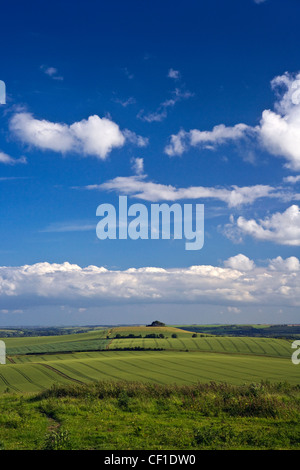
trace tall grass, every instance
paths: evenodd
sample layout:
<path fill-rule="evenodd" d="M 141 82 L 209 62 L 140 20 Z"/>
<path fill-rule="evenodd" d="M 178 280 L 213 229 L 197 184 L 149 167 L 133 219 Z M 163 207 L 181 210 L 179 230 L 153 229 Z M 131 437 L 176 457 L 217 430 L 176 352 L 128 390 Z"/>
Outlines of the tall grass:
<path fill-rule="evenodd" d="M 0 396 L 0 441 L 3 449 L 42 449 L 46 450 L 97 449 L 157 449 L 161 450 L 178 449 L 300 449 L 300 387 L 283 382 L 279 383 L 260 382 L 247 385 L 236 386 L 225 383 L 198 383 L 193 385 L 163 384 L 118 381 L 104 381 L 83 385 L 55 386 L 38 394 L 25 396 L 7 393 Z"/>
<path fill-rule="evenodd" d="M 98 399 L 117 399 L 123 409 L 128 409 L 128 405 L 133 398 L 143 401 L 153 399 L 158 400 L 172 401 L 176 399 L 182 409 L 188 409 L 206 416 L 219 416 L 223 414 L 230 416 L 250 417 L 283 418 L 300 416 L 300 385 L 294 386 L 284 382 L 276 383 L 263 382 L 239 386 L 232 385 L 225 383 L 200 383 L 189 385 L 168 384 L 164 385 L 159 384 L 121 381 L 103 381 L 90 384 L 80 385 L 55 386 L 36 395 L 33 400 L 42 400 L 46 398 L 60 398 L 64 397 L 83 398 L 90 397 Z"/>

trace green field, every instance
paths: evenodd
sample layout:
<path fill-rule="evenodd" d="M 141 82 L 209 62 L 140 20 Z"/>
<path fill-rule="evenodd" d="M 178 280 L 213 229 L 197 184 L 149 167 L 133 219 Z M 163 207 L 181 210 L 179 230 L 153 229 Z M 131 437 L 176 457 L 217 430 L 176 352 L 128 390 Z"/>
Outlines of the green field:
<path fill-rule="evenodd" d="M 100 380 L 119 380 L 149 382 L 164 384 L 176 383 L 181 384 L 193 384 L 213 381 L 239 385 L 267 380 L 273 382 L 288 382 L 294 385 L 299 384 L 300 369 L 291 362 L 291 339 L 213 336 L 202 335 L 173 327 L 142 327 L 122 327 L 94 330 L 90 332 L 57 336 L 29 337 L 17 337 L 5 338 L 7 353 L 7 365 L 0 365 L 0 392 L 36 392 L 50 388 L 54 384 L 90 383 Z"/>
<path fill-rule="evenodd" d="M 58 355 L 44 355 L 40 357 L 30 356 L 22 356 L 14 359 L 16 363 L 11 363 L 1 367 L 0 382 L 0 391 L 34 392 L 49 388 L 52 384 L 81 383 L 87 383 L 100 380 L 120 380 L 163 383 L 193 384 L 199 382 L 226 382 L 232 384 L 238 384 L 258 382 L 265 380 L 273 382 L 288 382 L 295 385 L 299 384 L 299 370 L 291 361 L 283 358 L 252 356 L 194 352 L 168 351 L 104 351 L 102 352 L 78 353 Z"/>
<path fill-rule="evenodd" d="M 7 363 L 0 366 L 0 449 L 39 449 L 43 450 L 70 449 L 259 449 L 300 449 L 300 388 L 299 384 L 300 368 L 291 362 L 292 340 L 284 338 L 211 335 L 174 327 L 133 327 L 93 328 L 77 333 L 70 329 L 68 333 L 47 336 L 44 330 L 42 336 L 32 336 L 33 329 L 26 331 L 27 337 L 14 331 L 12 336 L 3 338 L 7 349 Z"/>

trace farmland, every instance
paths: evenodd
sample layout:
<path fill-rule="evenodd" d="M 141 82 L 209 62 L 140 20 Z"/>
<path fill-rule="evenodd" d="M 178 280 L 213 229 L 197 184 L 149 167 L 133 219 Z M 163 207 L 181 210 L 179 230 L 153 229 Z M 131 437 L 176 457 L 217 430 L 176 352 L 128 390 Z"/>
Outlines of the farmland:
<path fill-rule="evenodd" d="M 77 333 L 71 330 L 68 334 L 36 336 L 17 336 L 16 332 L 5 338 L 7 357 L 7 363 L 0 366 L 0 448 L 7 449 L 228 449 L 266 449 L 271 448 L 300 449 L 299 368 L 291 362 L 291 339 L 285 338 L 210 335 L 176 327 L 163 327 L 129 326 L 127 327 L 93 328 Z"/>
<path fill-rule="evenodd" d="M 299 384 L 299 370 L 291 361 L 291 340 L 279 338 L 235 337 L 204 335 L 173 327 L 141 327 L 123 327 L 105 328 L 84 332 L 58 336 L 16 337 L 5 338 L 7 353 L 7 364 L 0 369 L 0 391 L 37 392 L 48 388 L 55 384 L 88 383 L 100 380 L 136 380 L 144 382 L 192 384 L 198 382 L 225 382 L 236 385 L 267 380 L 274 382 L 287 381 L 292 384 Z"/>

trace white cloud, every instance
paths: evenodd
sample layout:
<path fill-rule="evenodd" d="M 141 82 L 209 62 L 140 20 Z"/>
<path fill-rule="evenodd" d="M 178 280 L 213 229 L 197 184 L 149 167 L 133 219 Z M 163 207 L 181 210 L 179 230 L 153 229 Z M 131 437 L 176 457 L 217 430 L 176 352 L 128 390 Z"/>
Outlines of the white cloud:
<path fill-rule="evenodd" d="M 137 135 L 133 132 L 128 130 L 122 132 L 117 124 L 107 118 L 101 118 L 97 115 L 90 116 L 87 120 L 83 119 L 70 125 L 35 119 L 30 113 L 25 112 L 15 113 L 10 122 L 10 129 L 24 143 L 34 146 L 43 150 L 50 150 L 64 154 L 71 152 L 80 153 L 85 156 L 94 156 L 100 159 L 105 159 L 113 149 L 121 147 L 125 144 L 126 140 L 139 146 L 143 146 L 147 144 L 147 139 Z"/>
<path fill-rule="evenodd" d="M 183 188 L 177 188 L 171 185 L 167 185 L 146 181 L 146 175 L 140 174 L 127 177 L 117 177 L 101 184 L 88 185 L 84 189 L 105 191 L 103 190 L 113 191 L 136 198 L 153 202 L 166 200 L 167 201 L 172 201 L 188 199 L 213 199 L 222 201 L 230 207 L 237 207 L 246 204 L 250 204 L 261 198 L 283 198 L 283 192 L 268 185 L 257 185 L 242 187 L 233 185 L 228 188 L 223 187 L 208 187 L 198 186 Z M 294 196 L 290 194 L 285 194 L 288 199 Z"/>
<path fill-rule="evenodd" d="M 176 135 L 171 135 L 169 144 L 165 148 L 165 153 L 170 156 L 181 155 L 190 147 L 199 147 L 211 149 L 215 148 L 218 145 L 244 138 L 248 134 L 253 134 L 255 131 L 250 127 L 244 124 L 238 124 L 232 127 L 227 127 L 221 124 L 214 127 L 212 131 L 202 131 L 195 129 L 193 129 L 188 132 L 182 130 Z"/>
<path fill-rule="evenodd" d="M 239 233 L 241 236 L 248 235 L 258 240 L 269 241 L 282 245 L 295 246 L 300 246 L 300 211 L 298 205 L 292 205 L 282 213 L 278 212 L 264 219 L 261 219 L 257 221 L 253 219 L 247 220 L 243 216 L 238 217 L 237 221 L 230 224 L 226 227 L 227 236 L 233 237 Z"/>
<path fill-rule="evenodd" d="M 137 114 L 137 118 L 149 123 L 154 122 L 160 122 L 166 118 L 167 114 L 168 108 L 173 107 L 180 101 L 187 99 L 193 96 L 193 94 L 187 90 L 183 90 L 179 88 L 172 91 L 172 97 L 168 99 L 161 103 L 157 109 L 153 112 L 145 114 L 144 110 L 142 110 Z"/>
<path fill-rule="evenodd" d="M 186 142 L 188 134 L 188 133 L 183 130 L 179 130 L 178 134 L 171 135 L 169 144 L 165 147 L 165 153 L 171 156 L 177 155 L 181 155 L 187 150 L 188 146 L 188 142 Z"/>
<path fill-rule="evenodd" d="M 285 271 L 277 270 L 274 264 L 269 268 L 256 267 L 247 257 L 239 260 L 236 267 L 220 267 L 205 265 L 167 269 L 155 267 L 131 268 L 124 270 L 110 270 L 102 267 L 90 266 L 84 268 L 68 263 L 58 264 L 40 263 L 16 267 L 0 267 L 0 300 L 2 309 L 26 308 L 33 305 L 71 305 L 83 308 L 90 306 L 112 305 L 129 303 L 202 303 L 227 306 L 231 308 L 238 308 L 243 305 L 253 305 L 300 306 L 300 273 L 299 269 Z M 251 270 L 239 269 L 246 267 L 253 266 Z"/>
<path fill-rule="evenodd" d="M 5 153 L 0 151 L 0 163 L 6 164 L 9 165 L 13 165 L 21 163 L 22 164 L 26 164 L 27 162 L 27 161 L 26 157 L 23 156 L 17 159 L 14 158 Z"/>
<path fill-rule="evenodd" d="M 298 183 L 299 181 L 300 183 L 300 175 L 295 175 L 297 176 L 289 176 L 284 178 L 283 181 L 287 183 L 294 184 Z"/>
<path fill-rule="evenodd" d="M 136 102 L 135 98 L 131 97 L 130 96 L 127 100 L 123 100 L 116 98 L 114 101 L 119 104 L 123 107 L 125 108 L 130 105 L 135 103 Z"/>
<path fill-rule="evenodd" d="M 92 223 L 88 221 L 83 220 L 81 221 L 62 222 L 54 223 L 50 224 L 42 230 L 40 232 L 53 233 L 76 232 L 88 231 L 95 230 L 95 223 Z"/>
<path fill-rule="evenodd" d="M 167 116 L 167 111 L 163 108 L 159 107 L 159 109 L 151 113 L 145 114 L 143 109 L 137 114 L 137 118 L 143 121 L 151 123 L 154 122 L 160 122 L 164 120 Z"/>
<path fill-rule="evenodd" d="M 299 259 L 294 256 L 285 259 L 285 260 L 280 256 L 269 261 L 269 268 L 273 270 L 280 271 L 282 271 L 295 272 L 300 270 L 300 264 Z"/>
<path fill-rule="evenodd" d="M 241 311 L 239 308 L 235 307 L 228 306 L 227 309 L 227 310 L 229 313 L 233 313 L 237 314 L 242 312 Z"/>
<path fill-rule="evenodd" d="M 128 142 L 139 147 L 146 147 L 149 143 L 149 139 L 136 134 L 136 133 L 127 129 L 126 128 L 123 132 L 123 134 L 127 142 Z"/>
<path fill-rule="evenodd" d="M 51 78 L 55 80 L 63 81 L 63 77 L 59 75 L 58 76 L 58 72 L 57 68 L 53 67 L 48 67 L 44 65 L 43 64 L 40 68 L 44 71 L 43 72 Z"/>
<path fill-rule="evenodd" d="M 144 172 L 144 162 L 143 158 L 134 158 L 131 160 L 132 166 L 132 168 L 136 175 L 142 175 Z"/>
<path fill-rule="evenodd" d="M 179 71 L 172 68 L 170 68 L 168 72 L 168 75 L 166 75 L 170 78 L 177 80 L 180 78 L 180 73 Z"/>
<path fill-rule="evenodd" d="M 81 149 L 85 155 L 94 155 L 104 160 L 109 152 L 110 153 L 113 148 L 122 147 L 125 142 L 125 138 L 120 130 L 118 125 L 112 121 L 106 118 L 101 118 L 96 115 L 88 117 L 88 120 L 84 120 L 75 123 L 70 126 L 70 129 L 75 138 L 80 144 Z"/>
<path fill-rule="evenodd" d="M 170 156 L 181 155 L 191 147 L 207 148 L 213 149 L 218 145 L 224 144 L 230 142 L 234 142 L 247 138 L 256 142 L 271 154 L 286 159 L 285 166 L 295 171 L 300 169 L 300 73 L 294 74 L 284 73 L 286 74 L 274 78 L 270 84 L 277 95 L 277 99 L 274 106 L 274 110 L 267 109 L 262 112 L 262 117 L 258 126 L 250 126 L 240 123 L 230 127 L 223 124 L 217 125 L 210 131 L 206 131 L 195 129 L 188 131 L 182 129 L 176 134 L 171 135 L 169 142 L 165 148 L 165 153 Z"/>
<path fill-rule="evenodd" d="M 251 260 L 246 256 L 242 254 L 238 254 L 238 255 L 231 257 L 224 262 L 224 266 L 229 268 L 236 269 L 242 271 L 250 271 L 254 269 L 255 268 L 255 264 L 253 260 Z"/>

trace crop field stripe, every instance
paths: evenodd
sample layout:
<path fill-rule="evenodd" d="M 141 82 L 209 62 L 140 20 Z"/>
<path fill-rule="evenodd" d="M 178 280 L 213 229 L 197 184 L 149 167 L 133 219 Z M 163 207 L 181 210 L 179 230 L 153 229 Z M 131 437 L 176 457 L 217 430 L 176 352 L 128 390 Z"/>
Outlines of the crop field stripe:
<path fill-rule="evenodd" d="M 183 357 L 177 358 L 180 359 L 176 361 L 169 359 L 174 357 L 173 353 L 170 357 L 170 355 L 166 355 L 163 357 L 155 361 L 155 365 L 156 365 L 162 368 L 165 368 L 165 363 L 167 362 L 175 365 L 175 370 L 179 372 L 180 374 L 184 373 L 190 375 L 192 375 L 195 380 L 195 372 L 188 372 L 187 369 L 186 358 L 181 358 Z M 164 362 L 161 366 L 160 362 Z M 195 381 L 194 379 L 193 382 Z"/>
<path fill-rule="evenodd" d="M 8 356 L 6 358 L 9 362 L 14 364 L 15 362 L 13 358 Z"/>
<path fill-rule="evenodd" d="M 282 341 L 278 346 L 283 350 L 285 354 L 290 355 L 291 353 L 291 349 L 292 341 L 288 342 L 286 341 Z"/>
<path fill-rule="evenodd" d="M 211 372 L 212 370 L 211 364 L 213 364 L 213 371 L 216 372 L 223 377 L 225 377 L 236 380 L 240 374 L 240 367 L 236 368 L 232 363 L 228 364 L 227 362 L 226 366 L 226 370 L 224 362 L 216 360 L 216 359 L 210 357 L 208 361 L 207 366 L 201 362 L 200 365 L 200 369 L 206 371 Z M 194 363 L 199 367 L 199 362 L 195 361 L 194 358 L 190 361 Z M 257 370 L 255 369 L 251 369 L 252 371 L 251 376 L 253 379 L 253 370 Z M 244 368 L 241 369 L 244 371 Z M 227 373 L 224 371 L 227 370 Z M 238 375 L 236 373 L 237 371 Z"/>
<path fill-rule="evenodd" d="M 247 336 L 246 340 L 244 337 L 242 340 L 243 345 L 248 349 L 251 354 L 252 355 L 256 354 L 255 353 L 251 347 L 251 345 L 249 343 L 249 339 Z"/>
<path fill-rule="evenodd" d="M 186 365 L 184 360 L 183 363 L 183 364 L 179 362 L 175 362 L 169 359 L 164 358 L 163 361 L 163 362 L 168 364 L 168 368 L 169 368 L 178 372 L 181 374 L 185 374 L 193 377 L 193 379 L 191 380 L 186 380 L 190 383 L 194 383 L 195 381 L 195 372 L 188 372 L 186 369 Z M 163 365 L 159 365 L 158 361 L 157 363 L 156 361 L 156 365 L 160 366 L 161 368 L 165 368 L 165 366 Z M 206 376 L 200 376 L 203 378 L 210 379 L 210 377 Z M 174 365 L 172 366 L 174 367 L 170 367 L 170 364 Z M 180 375 L 180 380 L 182 377 L 182 375 Z"/>
<path fill-rule="evenodd" d="M 65 378 L 71 381 L 74 381 L 81 384 L 85 383 L 73 377 L 69 376 L 63 372 L 48 364 L 39 364 L 51 370 L 57 374 L 64 377 Z"/>
<path fill-rule="evenodd" d="M 132 364 L 131 362 L 127 363 L 126 364 L 126 360 L 123 359 L 122 361 L 123 363 L 124 361 L 127 366 L 126 374 L 131 375 L 130 370 L 130 366 L 131 368 Z M 121 368 L 115 365 L 117 364 L 113 363 L 110 363 L 110 366 L 124 374 L 124 369 Z M 149 377 L 150 376 L 139 373 L 135 373 L 135 376 L 137 376 L 147 380 L 149 380 Z M 162 383 L 160 384 L 166 383 L 158 380 L 157 381 L 157 382 Z M 144 370 L 145 370 L 145 368 L 141 369 Z M 131 380 L 135 380 L 137 379 L 133 379 Z M 129 364 L 129 369 L 128 367 Z M 154 380 L 155 381 L 156 383 L 156 380 Z"/>
<path fill-rule="evenodd" d="M 208 347 L 208 351 L 213 351 L 213 348 L 211 344 L 208 340 L 209 339 L 203 338 L 204 342 L 206 343 Z"/>
<path fill-rule="evenodd" d="M 270 338 L 267 342 L 265 341 L 268 346 L 275 351 L 277 357 L 287 356 L 287 352 L 284 347 L 283 349 L 280 340 L 274 341 Z"/>
<path fill-rule="evenodd" d="M 108 372 L 103 370 L 103 368 L 99 370 L 99 369 L 95 367 L 90 364 L 87 364 L 85 365 L 93 370 L 98 371 L 96 372 L 100 373 L 106 377 L 107 376 L 108 376 L 114 379 L 120 380 L 120 375 L 116 376 Z M 106 364 L 107 367 L 109 367 L 111 366 Z"/>
<path fill-rule="evenodd" d="M 192 339 L 193 344 L 195 344 L 197 350 L 200 350 L 200 347 L 198 342 L 194 339 Z"/>
<path fill-rule="evenodd" d="M 131 367 L 134 370 L 137 368 L 139 372 L 137 374 L 136 370 L 133 375 L 137 375 L 145 379 L 149 380 L 150 377 L 147 375 L 142 374 L 141 375 L 140 370 L 145 371 L 145 367 L 137 366 L 136 364 L 136 360 L 139 358 L 134 358 L 137 359 L 132 362 L 129 358 L 129 363 L 127 359 L 122 359 L 122 362 L 126 364 L 127 368 L 127 371 L 128 373 Z M 151 376 L 151 379 L 154 381 L 162 384 L 165 383 L 165 382 Z M 119 369 L 114 363 L 114 367 L 120 370 L 122 370 L 123 369 Z M 146 369 L 148 373 L 149 369 L 150 370 L 148 366 Z M 140 360 L 144 361 L 144 357 Z M 158 374 L 161 375 L 161 373 Z"/>
<path fill-rule="evenodd" d="M 28 381 L 28 382 L 42 390 L 44 390 L 47 388 L 42 385 L 34 381 L 26 374 L 19 368 L 15 369 L 17 373 L 18 373 Z"/>
<path fill-rule="evenodd" d="M 177 341 L 182 344 L 183 349 L 187 349 L 186 345 L 182 339 L 180 338 L 176 338 Z"/>
<path fill-rule="evenodd" d="M 56 367 L 59 367 L 59 371 L 61 367 L 64 370 L 66 370 L 71 373 L 74 374 L 75 378 L 78 376 L 84 379 L 87 379 L 88 381 L 93 380 L 90 376 L 88 376 L 74 368 L 68 365 L 65 362 L 61 361 L 63 362 L 62 364 L 58 363 L 56 363 Z M 79 380 L 78 380 L 79 382 L 81 381 Z"/>
<path fill-rule="evenodd" d="M 258 339 L 254 338 L 252 338 L 253 343 L 262 350 L 263 354 L 267 355 L 268 354 L 266 350 L 263 346 L 265 342 L 263 341 L 259 341 Z"/>
<path fill-rule="evenodd" d="M 251 377 L 252 382 L 256 376 L 260 380 L 263 378 L 261 372 L 259 375 L 256 373 L 261 371 L 261 367 L 263 367 L 262 373 L 265 371 L 265 363 L 261 364 L 254 360 L 252 365 L 249 368 L 249 362 L 247 359 L 241 358 L 238 363 L 227 364 L 227 368 L 229 366 L 232 371 L 236 372 L 237 375 L 235 375 L 236 378 L 247 375 Z M 278 371 L 278 361 L 284 361 L 284 359 L 276 358 L 271 358 L 270 362 L 268 366 L 267 372 L 270 374 L 266 374 L 265 378 L 271 375 L 275 378 L 277 376 L 281 382 L 282 380 L 282 372 Z M 218 369 L 219 364 L 215 359 L 210 359 L 210 363 L 214 363 L 214 370 Z M 225 366 L 223 363 L 222 368 L 223 372 Z"/>
<path fill-rule="evenodd" d="M 248 342 L 260 347 L 261 350 L 262 348 L 263 353 L 267 355 L 272 356 L 271 351 L 269 352 L 264 349 L 262 345 L 263 344 L 265 344 L 266 347 L 271 346 L 270 343 L 270 341 L 264 341 L 264 338 L 261 338 L 257 339 L 250 337 L 252 338 L 248 338 Z M 278 356 L 278 353 L 275 351 L 276 354 L 274 355 Z M 260 341 L 261 340 L 263 341 Z"/>
<path fill-rule="evenodd" d="M 274 346 L 273 342 L 275 341 L 273 340 L 272 339 L 269 343 L 269 345 L 275 352 L 278 357 L 278 352 L 277 347 Z M 276 345 L 277 346 L 277 343 Z"/>
<path fill-rule="evenodd" d="M 281 381 L 283 380 L 282 373 L 282 369 L 278 370 L 278 363 L 269 362 L 268 369 L 265 368 L 265 365 L 257 364 L 255 364 L 255 369 L 251 368 L 248 367 L 248 364 L 243 364 L 242 362 L 238 364 L 237 363 L 237 368 L 241 370 L 240 375 L 244 375 L 246 374 L 252 377 L 255 375 L 253 371 L 257 372 L 261 372 L 260 377 L 260 379 L 262 375 L 264 375 L 264 379 L 268 379 L 271 375 L 273 378 L 273 380 Z M 273 358 L 275 362 L 276 360 L 277 362 L 278 358 Z M 249 373 L 244 371 L 246 370 L 250 372 Z M 286 364 L 289 365 L 291 364 Z"/>
<path fill-rule="evenodd" d="M 208 365 L 210 364 L 204 364 L 203 362 L 199 362 L 191 361 L 195 363 L 194 375 L 194 379 L 193 382 L 195 382 L 195 379 L 202 379 L 224 382 L 224 376 L 228 377 L 231 379 L 236 379 L 236 376 L 229 375 L 224 373 L 224 365 L 217 368 L 213 370 L 213 375 L 212 372 L 212 368 Z M 170 361 L 177 365 L 178 365 L 178 361 Z M 215 376 L 219 377 L 217 380 Z M 208 371 L 209 375 L 206 375 Z M 217 370 L 220 369 L 220 372 Z"/>
<path fill-rule="evenodd" d="M 238 347 L 237 345 L 235 341 L 234 341 L 230 338 L 228 338 L 228 340 L 233 347 L 238 353 L 239 351 Z"/>
<path fill-rule="evenodd" d="M 11 388 L 17 392 L 21 391 L 18 388 L 11 384 L 10 383 L 2 374 L 0 374 L 0 378 L 7 387 Z"/>
<path fill-rule="evenodd" d="M 278 350 L 278 354 L 279 354 L 279 350 L 282 349 L 286 355 L 291 356 L 291 346 L 292 342 L 289 343 L 289 347 L 288 348 L 286 344 L 283 345 L 280 341 L 280 343 L 276 342 L 276 349 Z M 276 340 L 273 339 L 272 344 L 273 346 L 273 344 Z"/>
<path fill-rule="evenodd" d="M 149 364 L 147 364 L 147 370 L 153 372 L 155 375 L 158 374 L 165 376 L 171 377 L 173 379 L 178 379 L 182 380 L 182 374 L 187 372 L 183 371 L 179 371 L 177 367 L 176 373 L 177 371 L 180 375 L 172 375 L 167 372 L 166 371 L 170 370 L 164 365 L 160 365 L 159 362 L 155 362 L 155 367 L 156 367 L 153 371 L 153 368 L 149 367 Z M 136 363 L 130 363 L 132 367 L 133 366 L 139 369 L 141 369 L 144 367 L 145 359 L 141 359 L 139 360 L 143 362 L 142 366 Z M 159 368 L 164 370 L 161 373 L 158 369 Z M 189 380 L 185 380 L 184 378 L 184 381 L 190 383 L 191 381 Z M 146 358 L 147 362 L 151 360 Z M 153 362 L 150 363 L 153 364 Z"/>
<path fill-rule="evenodd" d="M 139 374 L 135 374 L 136 377 L 136 375 L 148 381 L 150 381 L 149 380 L 163 384 L 166 383 L 152 378 L 143 374 L 137 373 Z M 121 368 L 117 366 L 116 365 L 112 360 L 109 364 L 110 369 L 111 367 L 122 373 L 121 375 L 124 375 L 124 369 Z M 128 368 L 125 372 L 125 374 L 130 376 L 130 371 L 129 373 Z M 134 378 L 135 379 L 130 378 L 130 380 L 138 380 Z M 118 375 L 118 379 L 120 379 L 120 375 Z M 131 365 L 132 365 L 132 363 L 128 363 Z M 125 363 L 125 360 L 124 361 Z M 128 364 L 127 365 L 128 367 Z M 145 371 L 145 368 L 144 369 Z"/>
<path fill-rule="evenodd" d="M 63 376 L 61 375 L 63 374 L 58 374 L 56 370 L 53 368 L 45 366 L 45 364 L 41 364 L 37 363 L 36 366 L 40 368 L 39 369 L 43 375 L 44 375 L 52 380 L 57 375 Z M 51 370 L 53 373 L 51 374 L 49 373 L 47 369 Z M 67 378 L 66 376 L 65 378 Z"/>
<path fill-rule="evenodd" d="M 120 380 L 125 373 L 125 376 L 131 375 L 129 369 L 128 371 L 128 366 L 126 371 L 123 370 L 125 369 L 120 368 L 113 363 L 105 364 L 106 366 L 110 368 L 112 367 L 116 369 L 120 372 L 121 372 L 121 375 L 115 376 L 108 372 L 103 370 L 104 363 L 102 361 L 101 365 L 101 369 L 100 370 L 97 368 L 90 365 L 91 364 L 85 364 L 89 367 L 103 374 L 108 375 L 119 380 Z M 135 374 L 142 378 L 147 380 L 151 380 L 151 378 L 147 376 L 139 374 Z M 128 379 L 132 380 L 132 377 L 128 377 Z M 132 364 L 133 363 L 128 364 L 131 366 Z M 162 382 L 161 382 L 159 383 L 164 383 Z"/>
<path fill-rule="evenodd" d="M 84 383 L 80 381 L 70 377 L 51 366 L 47 364 L 41 364 L 37 363 L 36 366 L 40 368 L 39 369 L 43 375 L 44 375 L 51 380 L 51 382 L 67 383 L 71 382 Z M 59 378 L 61 377 L 64 379 L 63 381 Z"/>
<path fill-rule="evenodd" d="M 211 373 L 212 373 L 212 368 L 207 365 L 207 366 L 201 362 L 201 363 L 193 361 L 196 365 L 194 373 L 194 378 L 193 382 L 195 382 L 195 379 L 201 377 L 202 379 L 213 380 Z M 217 372 L 214 375 L 220 376 L 220 380 L 219 378 L 218 381 L 222 381 L 224 382 L 223 378 L 224 376 L 228 377 L 232 379 L 236 379 L 236 376 L 229 375 L 224 373 L 224 365 L 221 366 L 217 368 L 216 367 Z M 178 366 L 178 362 L 173 361 L 169 361 Z M 203 375 L 203 373 L 207 374 L 205 373 L 209 372 L 209 375 Z M 220 372 L 218 372 L 218 368 L 219 370 L 220 368 Z"/>
<path fill-rule="evenodd" d="M 224 346 L 223 342 L 218 339 L 220 338 L 214 338 L 216 343 L 219 344 L 220 348 L 221 346 L 221 350 L 223 349 L 226 353 L 227 351 Z"/>

